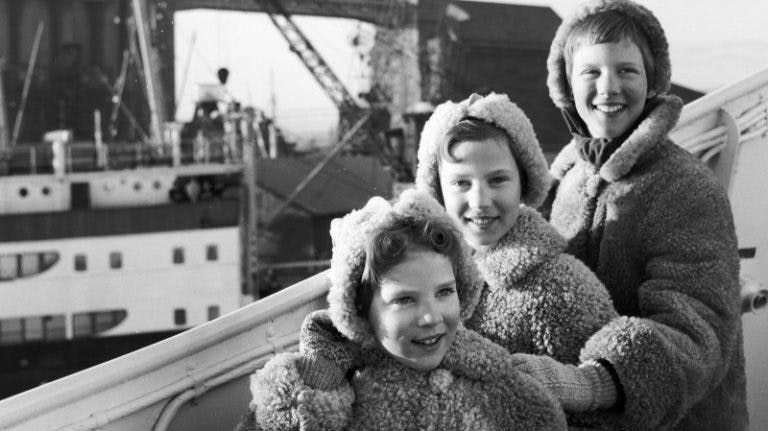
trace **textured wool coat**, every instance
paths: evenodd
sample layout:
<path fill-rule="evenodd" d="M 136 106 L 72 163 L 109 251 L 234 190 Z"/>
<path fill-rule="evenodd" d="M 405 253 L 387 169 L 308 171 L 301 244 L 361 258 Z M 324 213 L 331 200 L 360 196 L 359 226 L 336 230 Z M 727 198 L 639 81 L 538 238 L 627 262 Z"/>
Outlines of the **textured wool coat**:
<path fill-rule="evenodd" d="M 521 211 L 515 226 L 487 250 L 475 253 L 474 258 L 487 285 L 482 290 L 478 307 L 466 325 L 512 352 L 547 354 L 563 362 L 575 363 L 583 343 L 595 332 L 616 315 L 607 292 L 591 271 L 575 258 L 564 254 L 565 243 L 561 236 L 534 210 L 545 198 L 551 180 L 544 156 L 529 119 L 505 94 L 491 94 L 484 97 L 473 95 L 460 103 L 446 102 L 438 106 L 424 127 L 419 147 L 416 186 L 442 203 L 439 178 L 440 150 L 450 129 L 465 118 L 477 118 L 499 127 L 508 135 L 510 149 L 524 178 L 521 187 Z"/>
<path fill-rule="evenodd" d="M 351 385 L 344 381 L 334 390 L 314 390 L 304 383 L 307 359 L 298 354 L 285 354 L 275 358 L 253 376 L 251 387 L 253 398 L 251 405 L 252 414 L 246 417 L 245 429 L 362 430 L 508 430 L 566 430 L 566 422 L 561 406 L 537 380 L 516 370 L 511 355 L 501 347 L 460 325 L 456 337 L 438 368 L 429 372 L 418 371 L 404 366 L 388 356 L 377 345 L 370 322 L 357 313 L 355 297 L 364 270 L 366 242 L 373 232 L 402 221 L 426 221 L 450 231 L 459 242 L 460 251 L 458 261 L 452 261 L 461 311 L 460 320 L 465 321 L 475 308 L 483 283 L 458 230 L 438 202 L 426 194 L 411 190 L 403 193 L 394 206 L 380 198 L 374 198 L 362 209 L 333 222 L 331 229 L 334 246 L 330 276 L 332 284 L 328 295 L 330 319 L 341 334 L 364 351 L 358 358 L 362 362 L 353 376 Z M 330 358 L 336 346 L 325 346 L 329 351 L 318 354 L 323 358 Z M 335 366 L 323 361 L 315 361 L 309 366 Z M 316 335 L 302 332 L 302 338 Z"/>
<path fill-rule="evenodd" d="M 508 352 L 470 330 L 460 328 L 453 344 L 439 368 L 428 372 L 419 371 L 402 365 L 379 350 L 368 350 L 364 356 L 364 364 L 354 375 L 351 383 L 334 390 L 322 391 L 308 388 L 301 379 L 299 353 L 279 355 L 253 377 L 252 384 L 254 418 L 250 430 L 282 430 L 299 428 L 303 430 L 516 430 L 566 430 L 565 418 L 559 405 L 540 384 L 528 376 L 515 371 Z M 296 407 L 296 398 L 309 399 L 302 411 Z"/>
<path fill-rule="evenodd" d="M 520 215 L 514 227 L 495 244 L 484 251 L 477 252 L 474 257 L 480 271 L 487 284 L 482 291 L 473 316 L 467 321 L 466 325 L 512 352 L 543 354 L 568 363 L 577 363 L 580 350 L 588 338 L 617 316 L 608 293 L 594 274 L 581 262 L 572 256 L 564 253 L 565 241 L 537 211 L 522 205 Z"/>
<path fill-rule="evenodd" d="M 553 163 L 551 171 L 555 179 L 550 222 L 568 240 L 568 251 L 586 263 L 606 286 L 621 317 L 613 320 L 589 340 L 581 354 L 582 360 L 602 358 L 610 362 L 619 376 L 626 398 L 623 413 L 612 416 L 613 426 L 636 430 L 741 430 L 746 428 L 745 378 L 739 302 L 739 265 L 735 232 L 730 206 L 725 192 L 709 169 L 668 139 L 667 135 L 678 119 L 683 102 L 675 96 L 659 96 L 660 101 L 599 170 L 579 157 L 574 141 L 564 148 Z"/>

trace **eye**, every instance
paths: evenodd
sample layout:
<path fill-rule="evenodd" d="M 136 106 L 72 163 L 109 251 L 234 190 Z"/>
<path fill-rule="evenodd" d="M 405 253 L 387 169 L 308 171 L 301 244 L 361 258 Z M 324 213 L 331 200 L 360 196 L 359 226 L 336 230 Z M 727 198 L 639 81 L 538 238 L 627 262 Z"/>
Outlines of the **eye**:
<path fill-rule="evenodd" d="M 412 296 L 403 296 L 395 298 L 391 301 L 393 304 L 400 305 L 407 305 L 412 303 L 416 301 L 415 300 Z"/>
<path fill-rule="evenodd" d="M 447 287 L 439 290 L 437 294 L 439 296 L 445 297 L 447 296 L 451 296 L 456 292 L 456 288 L 452 286 L 453 287 Z"/>
<path fill-rule="evenodd" d="M 509 176 L 503 175 L 498 175 L 491 177 L 488 181 L 490 185 L 500 185 L 510 180 Z"/>
<path fill-rule="evenodd" d="M 451 182 L 451 184 L 455 187 L 463 189 L 466 189 L 471 187 L 471 181 L 466 179 L 457 179 Z"/>
<path fill-rule="evenodd" d="M 620 75 L 621 74 L 625 74 L 623 75 L 632 74 L 640 74 L 640 70 L 634 67 L 624 67 L 619 70 Z"/>
<path fill-rule="evenodd" d="M 590 77 L 595 76 L 599 74 L 599 71 L 596 69 L 583 69 L 579 74 L 579 75 L 587 77 Z"/>

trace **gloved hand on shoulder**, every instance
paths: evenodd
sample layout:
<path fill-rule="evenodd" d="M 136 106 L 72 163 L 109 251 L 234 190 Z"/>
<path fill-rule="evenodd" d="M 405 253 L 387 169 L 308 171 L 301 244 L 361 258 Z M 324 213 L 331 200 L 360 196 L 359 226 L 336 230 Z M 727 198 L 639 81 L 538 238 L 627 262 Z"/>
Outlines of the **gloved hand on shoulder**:
<path fill-rule="evenodd" d="M 512 355 L 516 363 L 515 367 L 520 371 L 530 375 L 540 381 L 546 388 L 550 390 L 561 403 L 565 411 L 573 413 L 592 411 L 597 409 L 614 407 L 619 402 L 620 390 L 610 373 L 604 366 L 595 361 L 588 361 L 578 366 L 567 364 L 563 364 L 550 357 L 527 354 L 517 353 Z"/>
<path fill-rule="evenodd" d="M 300 352 L 303 357 L 300 363 L 302 377 L 307 385 L 316 389 L 330 389 L 339 386 L 344 380 L 347 372 L 355 366 L 360 355 L 360 346 L 344 337 L 335 327 L 332 322 L 328 310 L 318 310 L 307 315 L 302 325 L 300 333 Z"/>

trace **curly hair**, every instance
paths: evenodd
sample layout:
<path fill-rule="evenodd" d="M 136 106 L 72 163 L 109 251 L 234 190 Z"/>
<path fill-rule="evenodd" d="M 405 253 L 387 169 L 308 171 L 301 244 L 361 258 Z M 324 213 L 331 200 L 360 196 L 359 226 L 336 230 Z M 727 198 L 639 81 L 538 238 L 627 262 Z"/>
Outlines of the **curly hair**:
<path fill-rule="evenodd" d="M 458 266 L 461 258 L 460 235 L 454 228 L 448 225 L 434 221 L 418 220 L 408 218 L 399 221 L 395 224 L 374 232 L 366 245 L 366 251 L 365 264 L 361 280 L 358 285 L 355 300 L 358 313 L 361 317 L 367 318 L 374 292 L 380 285 L 382 279 L 387 272 L 407 258 L 408 252 L 421 251 L 432 251 L 447 257 L 454 269 Z"/>

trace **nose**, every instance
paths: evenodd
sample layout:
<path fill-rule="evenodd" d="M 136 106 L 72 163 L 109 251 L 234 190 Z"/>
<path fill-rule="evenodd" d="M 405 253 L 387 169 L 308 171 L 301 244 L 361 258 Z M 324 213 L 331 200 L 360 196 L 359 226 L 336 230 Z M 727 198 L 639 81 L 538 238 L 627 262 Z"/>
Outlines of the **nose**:
<path fill-rule="evenodd" d="M 611 71 L 605 71 L 607 72 L 601 73 L 596 83 L 596 87 L 598 94 L 613 94 L 618 93 L 618 77 Z"/>
<path fill-rule="evenodd" d="M 486 185 L 479 183 L 472 188 L 469 193 L 468 199 L 468 203 L 471 209 L 483 209 L 489 207 L 491 204 L 491 200 L 492 200 L 490 191 Z"/>
<path fill-rule="evenodd" d="M 419 326 L 433 326 L 438 324 L 443 321 L 443 317 L 438 308 L 434 304 L 429 303 L 421 305 L 419 313 Z"/>

